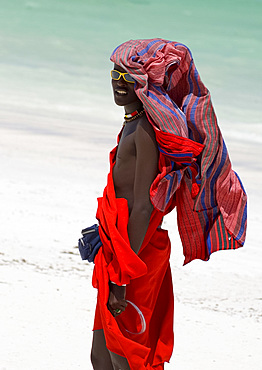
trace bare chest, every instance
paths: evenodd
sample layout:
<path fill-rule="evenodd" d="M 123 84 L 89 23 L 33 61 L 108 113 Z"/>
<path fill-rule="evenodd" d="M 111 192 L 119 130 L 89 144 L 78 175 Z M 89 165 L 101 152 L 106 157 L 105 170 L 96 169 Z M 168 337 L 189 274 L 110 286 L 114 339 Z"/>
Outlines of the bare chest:
<path fill-rule="evenodd" d="M 134 136 L 135 134 L 133 131 L 131 134 L 127 133 L 127 135 L 122 135 L 122 136 L 118 145 L 116 156 L 116 165 L 125 165 L 127 161 L 128 162 L 136 155 L 135 144 Z"/>
<path fill-rule="evenodd" d="M 123 133 L 117 148 L 116 159 L 113 171 L 113 178 L 116 192 L 118 197 L 119 196 L 128 198 L 133 188 L 135 175 L 136 159 L 135 134 L 135 132 L 128 132 L 123 132 Z"/>

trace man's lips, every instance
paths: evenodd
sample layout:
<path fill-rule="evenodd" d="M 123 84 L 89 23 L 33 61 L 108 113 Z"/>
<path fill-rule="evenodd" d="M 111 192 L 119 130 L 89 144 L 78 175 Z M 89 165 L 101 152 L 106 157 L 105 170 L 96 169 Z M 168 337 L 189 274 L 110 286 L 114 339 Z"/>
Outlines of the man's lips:
<path fill-rule="evenodd" d="M 127 91 L 124 89 L 115 89 L 115 94 L 119 95 L 117 96 L 122 96 L 127 95 Z"/>

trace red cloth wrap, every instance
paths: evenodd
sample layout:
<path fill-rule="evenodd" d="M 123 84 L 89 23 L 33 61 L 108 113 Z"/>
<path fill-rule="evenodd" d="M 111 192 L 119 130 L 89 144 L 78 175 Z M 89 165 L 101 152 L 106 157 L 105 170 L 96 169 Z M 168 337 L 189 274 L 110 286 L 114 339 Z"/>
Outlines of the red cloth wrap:
<path fill-rule="evenodd" d="M 98 289 L 98 298 L 94 326 L 94 330 L 103 329 L 105 334 L 107 349 L 126 358 L 132 370 L 151 369 L 163 369 L 163 363 L 170 360 L 173 347 L 173 294 L 171 273 L 169 264 L 170 250 L 170 243 L 167 231 L 159 227 L 164 214 L 157 209 L 153 209 L 147 233 L 137 256 L 130 247 L 127 230 L 128 219 L 129 215 L 127 201 L 121 198 L 116 198 L 113 184 L 112 171 L 116 148 L 110 154 L 111 166 L 107 185 L 104 191 L 103 197 L 98 199 L 97 217 L 100 225 L 100 235 L 103 245 L 100 249 L 95 259 L 95 266 L 93 276 L 93 286 Z M 107 308 L 109 293 L 109 279 L 118 284 L 128 284 L 126 290 L 126 298 L 135 304 L 143 313 L 146 323 L 146 331 L 139 335 L 127 333 L 126 329 L 137 334 L 141 328 L 140 320 L 136 311 L 129 305 L 124 313 L 115 318 L 111 314 Z"/>

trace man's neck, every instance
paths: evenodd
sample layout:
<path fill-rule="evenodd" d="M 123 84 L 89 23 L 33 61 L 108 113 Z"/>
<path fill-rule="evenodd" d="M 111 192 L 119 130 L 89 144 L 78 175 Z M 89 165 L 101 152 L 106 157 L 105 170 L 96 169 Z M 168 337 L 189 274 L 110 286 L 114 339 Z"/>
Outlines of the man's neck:
<path fill-rule="evenodd" d="M 124 107 L 125 111 L 125 114 L 130 114 L 136 111 L 141 111 L 143 108 L 143 106 L 141 102 L 136 102 L 129 104 Z"/>

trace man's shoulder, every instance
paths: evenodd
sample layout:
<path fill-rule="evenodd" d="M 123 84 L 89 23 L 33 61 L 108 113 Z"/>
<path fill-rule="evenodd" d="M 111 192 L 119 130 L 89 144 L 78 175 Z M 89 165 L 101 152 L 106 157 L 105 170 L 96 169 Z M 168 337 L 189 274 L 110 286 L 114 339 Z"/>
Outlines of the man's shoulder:
<path fill-rule="evenodd" d="M 145 113 L 139 120 L 137 127 L 138 131 L 143 130 L 144 130 L 151 135 L 155 136 L 155 134 L 154 129 L 152 125 L 149 121 Z"/>
<path fill-rule="evenodd" d="M 157 144 L 156 139 L 155 132 L 153 127 L 146 116 L 147 115 L 143 115 L 140 119 L 137 125 L 135 139 L 135 143 L 141 145 L 142 147 L 148 145 L 157 148 Z"/>

